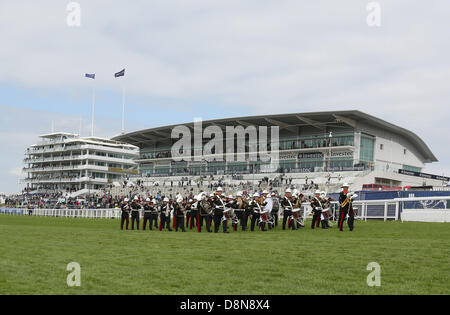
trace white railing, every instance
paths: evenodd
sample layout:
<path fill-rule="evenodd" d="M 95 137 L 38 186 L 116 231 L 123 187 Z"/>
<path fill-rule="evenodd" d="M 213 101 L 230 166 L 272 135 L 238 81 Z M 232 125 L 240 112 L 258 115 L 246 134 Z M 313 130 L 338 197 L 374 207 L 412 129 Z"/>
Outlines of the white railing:
<path fill-rule="evenodd" d="M 440 197 L 428 197 L 400 198 L 384 200 L 375 200 L 353 201 L 353 207 L 356 213 L 355 218 L 360 220 L 375 219 L 391 220 L 414 221 L 439 222 L 450 222 L 450 196 L 444 196 Z M 119 218 L 121 215 L 121 209 L 31 209 L 33 210 L 18 208 L 0 208 L 0 214 L 44 216 L 78 218 Z M 301 205 L 302 209 L 302 214 L 305 220 L 311 216 L 311 208 L 310 203 L 306 202 Z M 331 216 L 333 220 L 337 220 L 339 213 L 337 201 L 331 202 Z"/>
<path fill-rule="evenodd" d="M 35 209 L 13 208 L 0 208 L 0 214 L 19 215 L 43 216 L 50 217 L 84 218 L 107 219 L 116 218 L 120 218 L 121 214 L 121 209 L 56 209 L 41 209 L 37 208 Z"/>

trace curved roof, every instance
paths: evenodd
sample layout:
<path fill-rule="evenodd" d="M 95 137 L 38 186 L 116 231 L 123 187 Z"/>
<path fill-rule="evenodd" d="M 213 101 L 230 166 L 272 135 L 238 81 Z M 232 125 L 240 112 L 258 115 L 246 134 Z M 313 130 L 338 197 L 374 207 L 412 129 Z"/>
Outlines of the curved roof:
<path fill-rule="evenodd" d="M 269 115 L 248 116 L 240 117 L 226 118 L 202 121 L 203 126 L 214 125 L 222 126 L 239 125 L 252 125 L 261 126 L 278 125 L 282 128 L 288 128 L 294 126 L 308 126 L 319 129 L 323 131 L 337 123 L 343 123 L 354 128 L 359 124 L 369 124 L 382 129 L 402 136 L 413 144 L 424 159 L 424 163 L 434 162 L 438 161 L 430 149 L 421 138 L 414 133 L 408 130 L 357 110 L 347 110 L 345 111 L 336 111 L 318 112 L 296 113 Z M 147 143 L 160 140 L 162 138 L 170 138 L 172 129 L 177 126 L 183 125 L 193 129 L 195 122 L 178 124 L 163 126 L 142 130 L 120 135 L 113 138 L 113 140 L 129 143 L 142 148 Z"/>

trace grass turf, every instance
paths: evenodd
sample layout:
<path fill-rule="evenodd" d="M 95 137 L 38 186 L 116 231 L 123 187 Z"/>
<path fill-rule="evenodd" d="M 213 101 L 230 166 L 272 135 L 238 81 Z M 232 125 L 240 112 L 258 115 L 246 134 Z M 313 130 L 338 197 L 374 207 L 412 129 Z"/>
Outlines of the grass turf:
<path fill-rule="evenodd" d="M 328 230 L 306 228 L 298 231 L 282 230 L 280 226 L 275 231 L 235 232 L 231 234 L 198 232 L 120 231 L 118 220 L 104 219 L 77 219 L 42 217 L 25 217 L 0 215 L 0 294 L 258 294 L 449 294 L 449 246 L 450 232 L 449 225 L 444 223 L 361 222 L 357 221 L 353 232 L 340 232 L 334 227 Z M 68 287 L 66 265 L 73 261 L 81 264 L 81 287 Z M 372 261 L 381 265 L 381 287 L 369 287 L 365 281 L 370 272 L 365 268 Z"/>

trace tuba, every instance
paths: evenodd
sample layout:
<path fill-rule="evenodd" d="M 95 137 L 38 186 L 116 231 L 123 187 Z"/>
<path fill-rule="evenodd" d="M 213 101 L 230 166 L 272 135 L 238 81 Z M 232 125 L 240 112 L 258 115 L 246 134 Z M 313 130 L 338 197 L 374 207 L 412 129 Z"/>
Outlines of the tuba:
<path fill-rule="evenodd" d="M 201 213 L 202 216 L 206 216 L 212 214 L 213 209 L 208 201 L 204 200 L 202 200 L 200 204 L 203 213 Z"/>

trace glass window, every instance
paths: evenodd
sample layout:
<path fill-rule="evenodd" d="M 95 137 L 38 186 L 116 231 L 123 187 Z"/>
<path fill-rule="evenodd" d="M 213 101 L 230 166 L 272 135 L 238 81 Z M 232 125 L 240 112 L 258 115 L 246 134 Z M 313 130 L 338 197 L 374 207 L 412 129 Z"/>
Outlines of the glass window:
<path fill-rule="evenodd" d="M 373 163 L 374 159 L 374 151 L 375 137 L 367 134 L 361 134 L 360 149 L 360 160 L 362 163 L 366 162 L 370 163 Z"/>
<path fill-rule="evenodd" d="M 421 168 L 407 165 L 403 165 L 402 167 L 404 170 L 416 172 L 421 172 Z"/>

